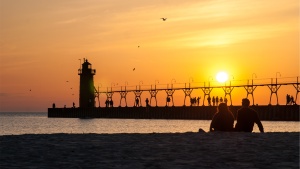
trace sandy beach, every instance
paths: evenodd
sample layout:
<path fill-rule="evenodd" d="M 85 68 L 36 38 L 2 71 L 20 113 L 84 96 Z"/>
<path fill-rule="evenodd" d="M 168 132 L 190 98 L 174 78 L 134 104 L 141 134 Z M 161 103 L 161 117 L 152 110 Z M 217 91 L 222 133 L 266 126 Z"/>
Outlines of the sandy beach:
<path fill-rule="evenodd" d="M 187 133 L 164 133 L 142 134 L 66 134 L 10 135 L 0 136 L 0 169 L 11 168 L 107 168 L 151 168 L 155 169 L 184 168 L 268 168 L 272 169 L 277 168 L 299 168 L 299 133 L 232 133 L 226 132 L 204 133 L 189 132 Z"/>

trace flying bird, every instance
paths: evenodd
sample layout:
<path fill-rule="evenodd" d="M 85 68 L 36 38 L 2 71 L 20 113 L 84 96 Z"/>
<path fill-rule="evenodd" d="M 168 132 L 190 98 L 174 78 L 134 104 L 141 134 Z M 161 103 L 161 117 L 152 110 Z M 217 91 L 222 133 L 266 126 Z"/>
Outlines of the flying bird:
<path fill-rule="evenodd" d="M 159 18 L 162 19 L 164 21 L 168 20 L 166 19 L 168 18 Z"/>
<path fill-rule="evenodd" d="M 133 68 L 133 71 L 135 71 L 135 68 Z"/>

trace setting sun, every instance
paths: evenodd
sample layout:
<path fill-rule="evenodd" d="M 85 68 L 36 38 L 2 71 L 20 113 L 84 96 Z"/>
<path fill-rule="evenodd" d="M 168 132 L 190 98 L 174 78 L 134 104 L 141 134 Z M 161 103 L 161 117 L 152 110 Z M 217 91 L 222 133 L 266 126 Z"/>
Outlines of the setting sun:
<path fill-rule="evenodd" d="M 225 72 L 219 72 L 216 76 L 217 81 L 221 83 L 226 82 L 228 79 L 228 74 Z"/>

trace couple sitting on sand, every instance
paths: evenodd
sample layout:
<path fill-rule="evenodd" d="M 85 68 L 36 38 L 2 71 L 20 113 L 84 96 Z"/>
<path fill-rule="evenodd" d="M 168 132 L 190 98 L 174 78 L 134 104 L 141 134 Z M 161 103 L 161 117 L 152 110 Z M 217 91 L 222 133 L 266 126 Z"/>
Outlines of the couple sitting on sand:
<path fill-rule="evenodd" d="M 258 125 L 260 132 L 264 132 L 264 129 L 262 124 L 258 116 L 258 113 L 254 110 L 250 108 L 249 109 L 250 101 L 246 98 L 242 100 L 242 108 L 237 111 L 237 122 L 234 128 L 234 117 L 232 112 L 230 111 L 225 103 L 221 103 L 219 104 L 217 112 L 213 117 L 210 127 L 210 131 L 233 131 L 248 132 L 252 132 L 254 124 L 255 123 Z"/>

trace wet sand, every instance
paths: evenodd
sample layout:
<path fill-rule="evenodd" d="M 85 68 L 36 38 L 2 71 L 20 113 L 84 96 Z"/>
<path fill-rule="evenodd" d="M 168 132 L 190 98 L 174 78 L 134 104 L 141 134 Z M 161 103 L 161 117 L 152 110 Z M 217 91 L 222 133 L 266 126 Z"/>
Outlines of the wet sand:
<path fill-rule="evenodd" d="M 73 168 L 103 168 L 107 169 L 112 168 L 137 168 L 170 169 L 183 168 L 187 169 L 192 168 L 268 168 L 272 169 L 277 168 L 299 168 L 299 133 L 232 133 L 226 132 L 204 133 L 164 133 L 142 134 L 54 134 L 22 135 L 14 135 L 0 136 L 0 168 Z"/>

